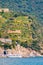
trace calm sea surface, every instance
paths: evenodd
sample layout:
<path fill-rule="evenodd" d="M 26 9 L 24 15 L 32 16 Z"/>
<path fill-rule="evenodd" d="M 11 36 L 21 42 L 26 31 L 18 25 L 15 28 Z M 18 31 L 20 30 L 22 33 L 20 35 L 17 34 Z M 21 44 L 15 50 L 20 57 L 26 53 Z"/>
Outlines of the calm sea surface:
<path fill-rule="evenodd" d="M 37 58 L 0 58 L 0 65 L 43 65 L 43 58 L 41 58 L 35 57 Z"/>

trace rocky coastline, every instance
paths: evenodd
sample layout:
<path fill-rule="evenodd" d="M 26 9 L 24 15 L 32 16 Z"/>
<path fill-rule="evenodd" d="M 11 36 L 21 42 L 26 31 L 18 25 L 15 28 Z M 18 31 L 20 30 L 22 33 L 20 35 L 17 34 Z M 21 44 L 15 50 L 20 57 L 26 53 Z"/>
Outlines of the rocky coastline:
<path fill-rule="evenodd" d="M 36 52 L 36 51 L 29 48 L 24 48 L 24 47 L 22 47 L 23 46 L 17 45 L 15 48 L 15 49 L 13 48 L 11 49 L 4 50 L 3 48 L 0 48 L 0 57 L 4 58 L 4 57 L 10 57 L 10 55 L 14 56 L 15 57 L 15 55 L 20 55 L 20 57 L 24 57 L 25 58 L 25 57 L 36 57 L 36 56 L 43 56 L 39 52 Z M 8 53 L 4 54 L 4 51 L 6 51 Z M 19 56 L 18 57 L 19 57 Z"/>

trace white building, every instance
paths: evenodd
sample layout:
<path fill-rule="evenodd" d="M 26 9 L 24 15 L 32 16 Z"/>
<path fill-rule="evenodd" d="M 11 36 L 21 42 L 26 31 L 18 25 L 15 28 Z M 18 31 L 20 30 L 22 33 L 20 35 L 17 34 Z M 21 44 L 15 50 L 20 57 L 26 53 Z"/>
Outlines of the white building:
<path fill-rule="evenodd" d="M 0 38 L 0 40 L 1 42 L 6 43 L 12 44 L 12 40 L 10 39 Z"/>
<path fill-rule="evenodd" d="M 0 8 L 0 12 L 4 11 L 5 12 L 9 12 L 9 9 L 7 8 Z"/>

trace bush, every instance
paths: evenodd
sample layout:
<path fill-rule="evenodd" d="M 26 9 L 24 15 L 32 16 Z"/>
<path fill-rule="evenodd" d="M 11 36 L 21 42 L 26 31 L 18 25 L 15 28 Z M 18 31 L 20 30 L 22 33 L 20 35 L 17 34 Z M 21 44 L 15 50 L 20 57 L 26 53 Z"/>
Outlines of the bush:
<path fill-rule="evenodd" d="M 3 47 L 4 45 L 4 49 L 9 49 L 7 48 L 11 49 L 11 45 L 9 44 L 4 44 Z"/>
<path fill-rule="evenodd" d="M 28 44 L 24 42 L 23 41 L 20 45 L 26 48 L 28 47 Z"/>
<path fill-rule="evenodd" d="M 0 40 L 0 47 L 2 47 L 2 42 Z"/>
<path fill-rule="evenodd" d="M 32 46 L 31 44 L 31 49 L 38 51 L 40 51 L 41 48 L 40 47 L 38 44 L 38 41 L 33 41 Z"/>

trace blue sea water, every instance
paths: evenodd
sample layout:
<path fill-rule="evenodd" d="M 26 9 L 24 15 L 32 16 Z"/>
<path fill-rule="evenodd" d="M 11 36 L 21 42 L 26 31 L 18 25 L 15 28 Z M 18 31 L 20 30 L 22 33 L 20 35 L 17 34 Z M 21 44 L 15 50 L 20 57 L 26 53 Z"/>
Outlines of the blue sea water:
<path fill-rule="evenodd" d="M 41 57 L 37 57 L 33 58 L 0 58 L 0 65 L 43 65 L 43 58 Z"/>

